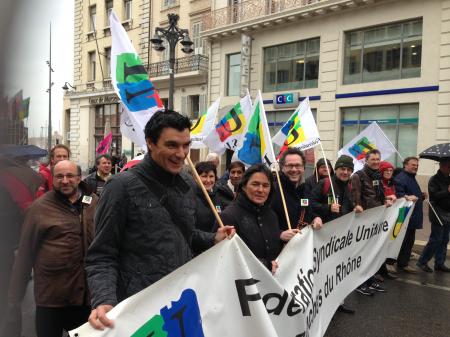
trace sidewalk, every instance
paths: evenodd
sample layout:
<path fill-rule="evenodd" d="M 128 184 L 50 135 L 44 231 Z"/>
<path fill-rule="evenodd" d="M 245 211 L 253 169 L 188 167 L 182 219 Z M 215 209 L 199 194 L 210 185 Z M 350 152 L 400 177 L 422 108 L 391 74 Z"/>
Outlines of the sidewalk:
<path fill-rule="evenodd" d="M 429 208 L 428 203 L 425 201 L 423 205 L 423 215 L 424 213 L 423 229 L 419 230 L 416 231 L 416 238 L 415 243 L 413 249 L 413 251 L 419 254 L 421 253 L 424 247 L 428 241 L 431 230 L 431 223 L 430 223 L 428 214 Z M 447 247 L 447 250 L 449 254 L 450 252 L 450 243 Z"/>

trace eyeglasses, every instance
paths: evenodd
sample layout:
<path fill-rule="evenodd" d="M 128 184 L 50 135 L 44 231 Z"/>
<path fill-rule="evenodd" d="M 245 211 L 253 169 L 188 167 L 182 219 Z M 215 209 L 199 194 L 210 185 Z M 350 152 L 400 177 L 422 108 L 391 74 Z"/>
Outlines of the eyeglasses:
<path fill-rule="evenodd" d="M 290 170 L 292 169 L 296 169 L 298 170 L 304 168 L 304 165 L 300 164 L 288 164 L 284 165 L 284 167 Z"/>
<path fill-rule="evenodd" d="M 79 175 L 70 174 L 62 175 L 64 174 L 59 174 L 54 176 L 54 179 L 60 181 L 64 180 L 64 178 L 68 178 L 66 179 L 71 180 L 77 177 L 79 177 Z"/>

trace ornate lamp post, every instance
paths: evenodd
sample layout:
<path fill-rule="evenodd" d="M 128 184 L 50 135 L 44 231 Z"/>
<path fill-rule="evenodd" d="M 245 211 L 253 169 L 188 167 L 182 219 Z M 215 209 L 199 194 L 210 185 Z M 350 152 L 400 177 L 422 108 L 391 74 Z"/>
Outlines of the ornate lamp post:
<path fill-rule="evenodd" d="M 180 29 L 177 25 L 179 18 L 178 14 L 168 14 L 169 24 L 167 28 L 156 27 L 154 37 L 150 40 L 153 45 L 153 48 L 157 51 L 162 51 L 166 48 L 163 44 L 163 37 L 168 42 L 169 50 L 169 92 L 168 109 L 173 110 L 174 75 L 175 55 L 175 49 L 178 42 L 182 44 L 183 48 L 182 49 L 183 52 L 189 54 L 193 52 L 193 48 L 192 47 L 193 43 L 189 37 L 187 29 Z"/>

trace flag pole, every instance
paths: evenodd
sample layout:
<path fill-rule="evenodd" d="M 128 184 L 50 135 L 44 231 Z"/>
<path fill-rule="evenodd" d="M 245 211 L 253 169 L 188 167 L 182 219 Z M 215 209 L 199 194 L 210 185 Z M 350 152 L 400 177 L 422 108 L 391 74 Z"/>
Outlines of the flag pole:
<path fill-rule="evenodd" d="M 276 175 L 281 197 L 285 215 L 289 231 L 290 229 L 291 231 L 292 227 L 290 221 L 288 212 L 285 199 L 284 193 L 280 178 L 279 173 L 279 166 L 278 164 L 275 170 Z"/>
<path fill-rule="evenodd" d="M 321 142 L 319 142 L 319 143 L 322 153 L 326 166 L 328 176 L 330 180 L 330 185 L 332 193 L 333 198 L 333 202 L 336 203 L 336 199 L 334 189 L 332 182 L 330 171 L 328 165 L 327 159 Z"/>
<path fill-rule="evenodd" d="M 201 189 L 212 211 L 219 226 L 220 227 L 224 227 L 224 225 L 215 207 L 212 202 L 210 197 L 203 184 L 201 181 L 200 177 L 197 172 L 193 163 L 191 160 L 189 154 L 186 158 L 188 162 L 191 169 L 193 175 L 197 184 Z"/>

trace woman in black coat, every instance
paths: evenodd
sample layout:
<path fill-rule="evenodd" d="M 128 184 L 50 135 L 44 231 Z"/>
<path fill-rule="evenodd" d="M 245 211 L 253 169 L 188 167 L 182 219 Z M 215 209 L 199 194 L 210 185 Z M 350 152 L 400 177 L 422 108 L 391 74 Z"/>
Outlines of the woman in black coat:
<path fill-rule="evenodd" d="M 274 272 L 276 268 L 275 260 L 281 251 L 282 241 L 288 241 L 299 231 L 296 229 L 281 232 L 278 226 L 278 219 L 275 213 L 270 207 L 270 198 L 273 192 L 273 183 L 271 171 L 262 164 L 258 164 L 250 167 L 245 173 L 238 187 L 238 194 L 236 200 L 225 210 L 220 215 L 224 225 L 233 224 L 237 233 L 257 258 L 270 270 Z"/>

